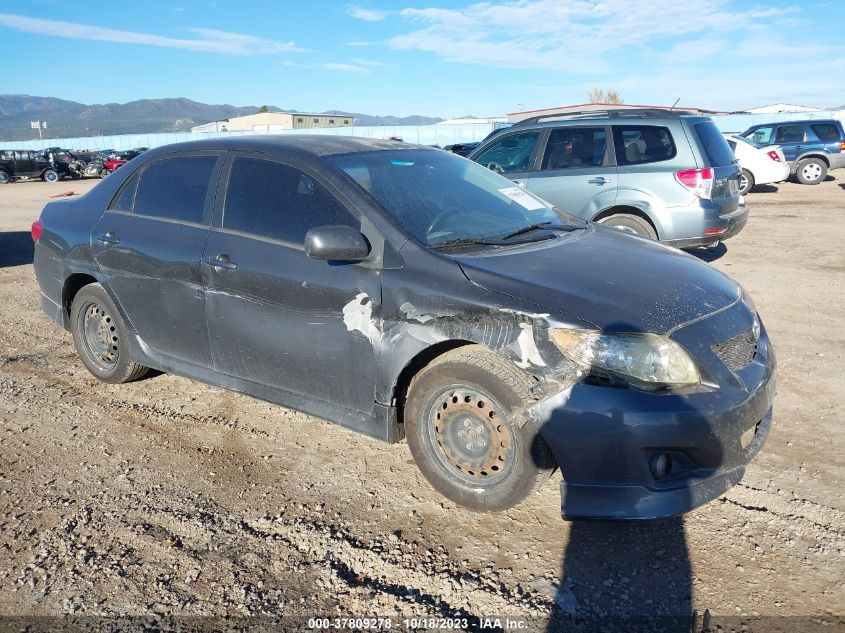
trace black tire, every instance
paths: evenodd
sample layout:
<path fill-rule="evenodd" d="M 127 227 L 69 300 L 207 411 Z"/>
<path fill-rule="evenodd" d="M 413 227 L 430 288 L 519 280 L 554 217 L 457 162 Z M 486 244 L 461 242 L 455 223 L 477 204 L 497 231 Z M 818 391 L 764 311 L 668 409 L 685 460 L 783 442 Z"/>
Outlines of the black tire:
<path fill-rule="evenodd" d="M 658 239 L 654 229 L 648 221 L 635 215 L 624 213 L 610 215 L 598 221 L 599 223 L 654 240 Z"/>
<path fill-rule="evenodd" d="M 147 373 L 148 368 L 134 362 L 129 358 L 127 346 L 128 342 L 127 330 L 118 310 L 108 295 L 100 284 L 90 284 L 79 290 L 72 302 L 70 323 L 74 342 L 78 353 L 85 367 L 100 381 L 115 384 L 137 380 Z"/>
<path fill-rule="evenodd" d="M 12 180 L 11 175 L 8 171 L 1 169 L 0 170 L 0 184 L 7 184 L 11 183 Z"/>
<path fill-rule="evenodd" d="M 100 170 L 99 175 L 100 178 L 104 178 L 108 176 L 111 172 L 106 168 L 104 168 Z"/>
<path fill-rule="evenodd" d="M 421 472 L 436 490 L 459 505 L 481 512 L 498 511 L 515 506 L 535 491 L 554 471 L 556 465 L 547 444 L 530 423 L 519 426 L 512 415 L 531 400 L 530 390 L 533 380 L 510 362 L 483 346 L 471 345 L 448 352 L 437 358 L 416 375 L 408 388 L 404 419 L 409 447 Z"/>
<path fill-rule="evenodd" d="M 46 169 L 42 174 L 42 179 L 46 182 L 60 182 L 61 178 L 58 172 L 54 169 Z"/>
<path fill-rule="evenodd" d="M 753 175 L 750 171 L 744 169 L 741 171 L 739 191 L 740 195 L 747 195 L 755 185 L 755 181 Z"/>
<path fill-rule="evenodd" d="M 810 185 L 816 185 L 823 181 L 827 177 L 828 168 L 827 164 L 820 158 L 809 158 L 800 161 L 797 165 L 796 170 L 796 178 L 801 184 Z"/>

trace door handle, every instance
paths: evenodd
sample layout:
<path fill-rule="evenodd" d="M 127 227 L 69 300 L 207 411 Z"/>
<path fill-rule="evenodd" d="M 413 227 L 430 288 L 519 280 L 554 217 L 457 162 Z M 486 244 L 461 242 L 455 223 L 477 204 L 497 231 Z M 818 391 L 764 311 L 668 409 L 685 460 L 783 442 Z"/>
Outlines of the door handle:
<path fill-rule="evenodd" d="M 611 181 L 610 180 L 604 177 L 600 176 L 599 177 L 595 177 L 588 180 L 588 183 L 593 184 L 599 185 L 603 185 L 608 183 Z"/>
<path fill-rule="evenodd" d="M 517 179 L 513 181 L 516 185 L 524 189 L 527 185 L 527 181 L 522 179 Z"/>
<path fill-rule="evenodd" d="M 109 230 L 107 233 L 101 234 L 96 235 L 96 240 L 104 244 L 109 244 L 113 245 L 121 243 L 120 242 L 115 233 Z"/>
<path fill-rule="evenodd" d="M 233 270 L 237 268 L 237 264 L 231 261 L 230 260 L 228 255 L 222 253 L 214 257 L 204 257 L 203 261 L 213 267 L 223 269 Z"/>

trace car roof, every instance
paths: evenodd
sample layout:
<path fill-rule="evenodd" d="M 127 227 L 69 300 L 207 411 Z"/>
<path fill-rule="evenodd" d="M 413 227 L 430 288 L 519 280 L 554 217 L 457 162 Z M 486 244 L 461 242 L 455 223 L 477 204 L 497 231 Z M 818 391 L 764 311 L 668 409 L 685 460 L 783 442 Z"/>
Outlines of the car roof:
<path fill-rule="evenodd" d="M 316 157 L 330 155 L 387 150 L 410 149 L 421 149 L 421 146 L 398 141 L 369 138 L 344 136 L 296 134 L 297 135 L 267 135 L 244 137 L 230 137 L 198 140 L 162 146 L 144 153 L 153 152 L 157 155 L 174 151 L 222 150 L 309 154 Z"/>
<path fill-rule="evenodd" d="M 765 123 L 761 123 L 753 125 L 749 129 L 776 125 L 803 124 L 820 124 L 840 123 L 839 119 L 815 119 L 797 120 L 777 121 Z"/>

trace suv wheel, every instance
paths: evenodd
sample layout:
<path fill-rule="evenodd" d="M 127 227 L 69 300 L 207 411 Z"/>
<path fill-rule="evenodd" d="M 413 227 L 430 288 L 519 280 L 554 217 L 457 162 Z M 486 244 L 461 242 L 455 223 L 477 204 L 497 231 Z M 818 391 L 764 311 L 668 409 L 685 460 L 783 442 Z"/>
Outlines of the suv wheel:
<path fill-rule="evenodd" d="M 59 175 L 57 171 L 53 169 L 46 169 L 42 175 L 42 179 L 46 182 L 58 182 L 60 179 Z"/>
<path fill-rule="evenodd" d="M 128 344 L 126 327 L 116 307 L 100 284 L 91 284 L 82 288 L 73 299 L 71 310 L 71 330 L 77 351 L 86 368 L 100 381 L 108 383 L 121 383 L 135 380 L 147 373 L 148 368 L 133 362 L 128 355 Z"/>
<path fill-rule="evenodd" d="M 637 216 L 629 214 L 620 213 L 611 215 L 599 220 L 599 223 L 615 228 L 624 232 L 631 233 L 654 240 L 658 238 L 654 229 L 649 222 Z"/>
<path fill-rule="evenodd" d="M 745 195 L 749 193 L 754 186 L 755 182 L 753 175 L 748 170 L 742 169 L 740 177 L 740 184 L 739 191 L 740 195 Z"/>
<path fill-rule="evenodd" d="M 826 177 L 828 168 L 825 162 L 818 158 L 809 158 L 799 162 L 796 171 L 796 177 L 801 184 L 815 185 L 823 181 Z"/>
<path fill-rule="evenodd" d="M 7 184 L 11 182 L 11 175 L 6 170 L 0 169 L 0 184 Z"/>
<path fill-rule="evenodd" d="M 421 472 L 436 490 L 456 503 L 477 511 L 500 511 L 516 505 L 537 489 L 554 472 L 555 464 L 548 446 L 531 424 L 518 425 L 517 412 L 530 401 L 531 378 L 496 353 L 478 344 L 453 350 L 436 359 L 416 375 L 409 387 L 405 410 L 406 435 L 413 456 Z"/>

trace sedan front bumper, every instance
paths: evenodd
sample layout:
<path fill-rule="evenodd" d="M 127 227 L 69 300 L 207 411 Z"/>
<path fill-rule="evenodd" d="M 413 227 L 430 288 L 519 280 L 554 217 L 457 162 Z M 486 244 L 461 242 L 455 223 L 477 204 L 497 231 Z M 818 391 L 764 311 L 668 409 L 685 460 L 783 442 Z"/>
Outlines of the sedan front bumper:
<path fill-rule="evenodd" d="M 584 383 L 579 383 L 536 404 L 527 411 L 527 417 L 548 443 L 562 471 L 561 510 L 563 518 L 616 519 L 652 519 L 678 515 L 689 511 L 719 496 L 742 479 L 747 464 L 761 449 L 771 427 L 775 384 L 775 359 L 764 331 L 758 343 L 759 353 L 749 365 L 715 387 L 687 394 L 663 394 Z"/>

